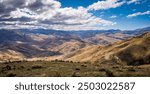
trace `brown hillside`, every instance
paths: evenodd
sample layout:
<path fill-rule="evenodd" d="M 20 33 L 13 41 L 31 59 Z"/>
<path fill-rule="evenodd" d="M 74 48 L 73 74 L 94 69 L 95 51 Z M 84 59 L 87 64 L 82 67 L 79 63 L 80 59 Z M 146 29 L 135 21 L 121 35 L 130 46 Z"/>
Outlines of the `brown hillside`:
<path fill-rule="evenodd" d="M 66 59 L 64 60 L 69 60 L 76 61 L 85 62 L 100 63 L 118 63 L 123 64 L 134 65 L 145 64 L 150 63 L 150 32 L 148 33 L 146 33 L 137 37 L 132 38 L 127 40 L 114 43 L 114 44 L 101 47 L 102 46 L 92 46 L 81 49 L 74 53 L 69 54 L 64 57 Z"/>

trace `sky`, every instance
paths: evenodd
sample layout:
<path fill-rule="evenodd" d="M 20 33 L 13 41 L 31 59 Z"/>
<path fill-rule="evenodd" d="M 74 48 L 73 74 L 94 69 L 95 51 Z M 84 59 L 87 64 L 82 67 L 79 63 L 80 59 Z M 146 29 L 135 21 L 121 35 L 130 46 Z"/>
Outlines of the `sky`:
<path fill-rule="evenodd" d="M 147 27 L 150 26 L 150 0 L 0 0 L 0 29 L 4 28 L 15 29 L 27 28 L 28 29 L 35 29 L 42 28 L 46 29 L 65 30 L 92 30 L 113 29 L 130 30 Z"/>

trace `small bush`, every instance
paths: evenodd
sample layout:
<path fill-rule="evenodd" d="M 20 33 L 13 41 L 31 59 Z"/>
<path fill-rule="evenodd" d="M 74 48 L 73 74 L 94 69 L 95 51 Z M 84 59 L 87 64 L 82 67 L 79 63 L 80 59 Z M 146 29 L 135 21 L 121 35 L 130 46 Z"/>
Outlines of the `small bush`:
<path fill-rule="evenodd" d="M 69 61 L 71 63 L 75 63 L 73 61 Z"/>
<path fill-rule="evenodd" d="M 12 73 L 9 73 L 5 76 L 8 77 L 15 77 L 16 75 L 17 74 L 10 72 Z"/>
<path fill-rule="evenodd" d="M 7 71 L 12 69 L 11 66 L 7 65 L 1 69 L 3 70 L 1 71 Z"/>
<path fill-rule="evenodd" d="M 87 65 L 85 64 L 80 65 L 83 67 L 87 67 Z"/>
<path fill-rule="evenodd" d="M 107 70 L 103 69 L 99 69 L 99 71 L 102 71 L 103 72 Z"/>
<path fill-rule="evenodd" d="M 61 74 L 58 72 L 56 72 L 54 76 L 55 77 L 61 77 Z"/>
<path fill-rule="evenodd" d="M 107 78 L 108 77 L 114 77 L 113 71 L 112 73 L 110 70 L 105 70 Z"/>
<path fill-rule="evenodd" d="M 137 71 L 132 67 L 131 67 L 127 69 L 129 70 L 127 71 L 133 72 Z"/>
<path fill-rule="evenodd" d="M 120 67 L 118 66 L 114 66 L 111 68 L 117 69 Z"/>
<path fill-rule="evenodd" d="M 80 70 L 80 68 L 75 68 L 75 70 Z"/>
<path fill-rule="evenodd" d="M 24 66 L 20 66 L 21 70 L 22 69 L 26 68 Z"/>
<path fill-rule="evenodd" d="M 74 72 L 71 76 L 72 77 L 80 77 L 78 73 Z"/>
<path fill-rule="evenodd" d="M 40 65 L 34 65 L 33 64 L 32 69 L 41 69 L 43 67 Z"/>
<path fill-rule="evenodd" d="M 22 63 L 22 61 L 14 61 L 14 63 Z"/>
<path fill-rule="evenodd" d="M 27 71 L 31 71 L 32 70 L 28 68 Z"/>

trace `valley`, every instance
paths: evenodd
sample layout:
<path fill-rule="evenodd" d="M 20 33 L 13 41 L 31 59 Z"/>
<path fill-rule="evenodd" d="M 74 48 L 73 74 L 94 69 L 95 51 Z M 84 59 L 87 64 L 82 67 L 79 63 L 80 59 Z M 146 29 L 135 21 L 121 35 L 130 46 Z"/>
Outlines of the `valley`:
<path fill-rule="evenodd" d="M 37 29 L 31 30 L 25 29 L 11 30 L 1 29 L 0 32 L 0 76 L 5 77 L 20 77 L 24 76 L 31 77 L 100 77 L 115 77 L 150 76 L 150 34 L 150 29 L 149 27 L 143 28 L 135 30 L 126 31 L 116 30 L 82 31 L 61 31 L 42 29 Z"/>

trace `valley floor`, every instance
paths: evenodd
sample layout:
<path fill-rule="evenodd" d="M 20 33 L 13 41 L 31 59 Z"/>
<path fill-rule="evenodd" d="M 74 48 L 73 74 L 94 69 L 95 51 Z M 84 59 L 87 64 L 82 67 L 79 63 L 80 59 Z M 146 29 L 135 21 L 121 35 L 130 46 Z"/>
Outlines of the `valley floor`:
<path fill-rule="evenodd" d="M 17 62 L 5 63 L 1 63 L 0 66 L 0 76 L 3 77 L 141 77 L 145 76 L 150 77 L 150 65 L 133 66 L 119 65 L 98 64 L 92 64 L 86 63 L 76 62 L 52 61 L 35 61 L 31 62 L 23 61 L 19 61 Z"/>

